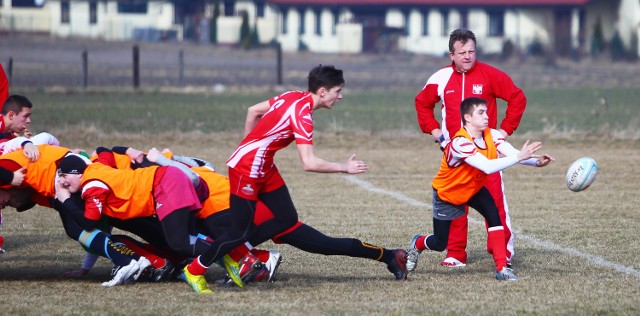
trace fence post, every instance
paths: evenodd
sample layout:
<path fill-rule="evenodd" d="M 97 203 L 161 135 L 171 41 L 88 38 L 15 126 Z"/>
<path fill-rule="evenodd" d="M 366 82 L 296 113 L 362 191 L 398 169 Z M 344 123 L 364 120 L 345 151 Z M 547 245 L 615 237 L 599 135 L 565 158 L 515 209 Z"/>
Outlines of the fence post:
<path fill-rule="evenodd" d="M 184 87 L 184 51 L 181 49 L 179 52 L 179 85 L 180 87 Z"/>
<path fill-rule="evenodd" d="M 133 83 L 134 89 L 138 89 L 140 84 L 139 71 L 139 46 L 134 44 L 133 49 Z"/>
<path fill-rule="evenodd" d="M 283 84 L 283 73 L 282 66 L 283 68 L 282 57 L 282 50 L 281 43 L 276 41 L 275 45 L 277 62 L 277 84 L 280 86 L 284 85 Z"/>
<path fill-rule="evenodd" d="M 82 53 L 82 59 L 83 79 L 83 87 L 86 89 L 88 86 L 88 51 L 85 49 Z"/>

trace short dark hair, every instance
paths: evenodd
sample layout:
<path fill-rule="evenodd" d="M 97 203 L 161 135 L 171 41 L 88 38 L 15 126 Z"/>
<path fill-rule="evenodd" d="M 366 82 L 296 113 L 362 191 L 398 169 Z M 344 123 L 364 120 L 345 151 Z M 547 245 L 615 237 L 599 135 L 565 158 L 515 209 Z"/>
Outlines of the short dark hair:
<path fill-rule="evenodd" d="M 337 69 L 331 65 L 319 65 L 313 68 L 309 73 L 308 78 L 308 91 L 315 93 L 321 88 L 323 87 L 327 89 L 330 89 L 337 86 L 344 85 L 345 81 L 343 75 L 343 70 Z"/>
<path fill-rule="evenodd" d="M 3 105 L 1 115 L 5 115 L 12 111 L 12 112 L 17 113 L 21 112 L 23 108 L 32 108 L 33 106 L 30 100 L 24 96 L 20 95 L 12 95 L 8 97 Z"/>
<path fill-rule="evenodd" d="M 483 99 L 476 97 L 469 97 L 462 101 L 460 107 L 460 115 L 462 122 L 463 126 L 465 123 L 464 115 L 467 114 L 472 115 L 474 110 L 476 106 L 481 105 L 487 105 L 487 101 Z"/>
<path fill-rule="evenodd" d="M 454 51 L 454 43 L 458 41 L 462 43 L 462 44 L 466 44 L 468 40 L 473 40 L 474 43 L 477 43 L 475 35 L 473 32 L 467 29 L 461 28 L 463 29 L 457 29 L 453 31 L 450 35 L 449 40 L 449 50 L 452 54 Z"/>

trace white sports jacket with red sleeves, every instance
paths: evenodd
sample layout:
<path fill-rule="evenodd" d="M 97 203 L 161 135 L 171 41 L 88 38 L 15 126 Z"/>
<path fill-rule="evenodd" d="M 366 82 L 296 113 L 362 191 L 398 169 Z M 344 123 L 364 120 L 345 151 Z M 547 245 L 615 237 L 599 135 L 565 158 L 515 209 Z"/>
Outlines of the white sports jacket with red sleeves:
<path fill-rule="evenodd" d="M 452 64 L 439 70 L 430 77 L 421 92 L 416 95 L 415 102 L 418 122 L 422 131 L 429 134 L 436 128 L 441 128 L 446 141 L 461 128 L 460 105 L 463 100 L 470 97 L 478 97 L 487 101 L 487 113 L 489 117 L 489 127 L 497 130 L 498 111 L 496 101 L 497 97 L 507 102 L 506 114 L 499 127 L 504 130 L 510 135 L 516 130 L 526 106 L 526 98 L 522 90 L 516 86 L 508 75 L 496 68 L 484 63 L 476 62 L 473 68 L 465 73 L 458 72 Z M 435 105 L 442 100 L 442 127 L 435 118 L 434 113 Z"/>

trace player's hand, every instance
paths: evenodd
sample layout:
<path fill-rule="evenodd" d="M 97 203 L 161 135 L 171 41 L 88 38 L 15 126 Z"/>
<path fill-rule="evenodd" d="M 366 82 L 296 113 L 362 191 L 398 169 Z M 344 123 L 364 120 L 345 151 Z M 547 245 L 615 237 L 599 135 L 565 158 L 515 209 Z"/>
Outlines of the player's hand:
<path fill-rule="evenodd" d="M 363 161 L 359 160 L 355 160 L 356 155 L 354 153 L 345 163 L 341 164 L 342 170 L 344 172 L 350 174 L 356 174 L 366 172 L 368 169 L 368 165 Z"/>
<path fill-rule="evenodd" d="M 527 140 L 518 154 L 518 160 L 521 161 L 526 160 L 530 158 L 536 158 L 540 156 L 535 155 L 535 152 L 539 150 L 542 146 L 541 142 L 537 142 L 529 143 L 529 140 Z"/>
<path fill-rule="evenodd" d="M 63 276 L 65 278 L 81 278 L 85 276 L 89 273 L 89 270 L 85 269 L 78 269 L 80 270 L 69 271 L 64 273 Z"/>
<path fill-rule="evenodd" d="M 547 166 L 550 162 L 555 161 L 555 157 L 554 159 L 552 156 L 545 154 L 543 155 L 541 155 L 536 162 L 536 166 L 538 167 L 542 167 Z"/>
<path fill-rule="evenodd" d="M 39 150 L 37 146 L 30 142 L 28 142 L 24 145 L 23 150 L 23 154 L 28 158 L 31 163 L 35 162 L 39 159 L 40 155 Z"/>
<path fill-rule="evenodd" d="M 137 149 L 129 147 L 126 151 L 127 156 L 133 161 L 138 163 L 142 163 L 144 159 L 144 153 L 141 151 Z"/>
<path fill-rule="evenodd" d="M 27 128 L 25 127 L 23 134 L 23 136 L 27 138 L 31 138 L 33 135 L 31 131 Z"/>
<path fill-rule="evenodd" d="M 162 155 L 160 151 L 156 148 L 152 148 L 148 151 L 147 155 L 147 159 L 152 162 L 157 164 L 157 160 L 160 155 Z"/>
<path fill-rule="evenodd" d="M 11 185 L 14 186 L 18 186 L 22 185 L 26 175 L 26 167 L 22 167 L 14 172 L 13 180 L 11 181 Z"/>
<path fill-rule="evenodd" d="M 438 144 L 440 144 L 443 140 L 443 133 L 441 129 L 437 128 L 433 130 L 432 129 L 431 134 L 434 139 L 434 142 Z"/>
<path fill-rule="evenodd" d="M 64 203 L 71 195 L 69 189 L 62 185 L 61 180 L 63 179 L 59 178 L 57 182 L 56 180 L 55 187 L 55 198 L 61 202 L 62 203 Z"/>

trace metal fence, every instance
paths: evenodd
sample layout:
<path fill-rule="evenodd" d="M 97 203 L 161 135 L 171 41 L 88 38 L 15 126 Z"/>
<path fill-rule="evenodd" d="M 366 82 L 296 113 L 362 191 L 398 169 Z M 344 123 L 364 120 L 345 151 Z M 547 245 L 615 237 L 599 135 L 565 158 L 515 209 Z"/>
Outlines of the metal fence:
<path fill-rule="evenodd" d="M 447 56 L 439 57 L 403 54 L 359 55 L 325 54 L 315 54 L 307 52 L 283 53 L 279 59 L 279 51 L 273 47 L 245 50 L 233 47 L 179 43 L 111 42 L 81 39 L 59 39 L 46 36 L 35 37 L 0 33 L 0 60 L 7 71 L 11 70 L 11 89 L 60 87 L 77 89 L 90 88 L 126 88 L 136 87 L 140 88 L 187 87 L 198 87 L 211 88 L 222 85 L 235 88 L 268 87 L 278 86 L 306 88 L 306 77 L 309 70 L 319 64 L 332 64 L 344 70 L 348 89 L 405 89 L 417 91 L 424 85 L 429 75 L 450 62 Z M 639 64 L 626 62 L 612 63 L 607 60 L 595 61 L 587 60 L 579 62 L 559 60 L 516 58 L 507 61 L 487 59 L 480 55 L 479 59 L 495 65 L 510 74 L 516 83 L 523 88 L 570 87 L 588 86 L 593 87 L 640 87 Z M 134 59 L 136 49 L 138 56 L 137 68 Z"/>

